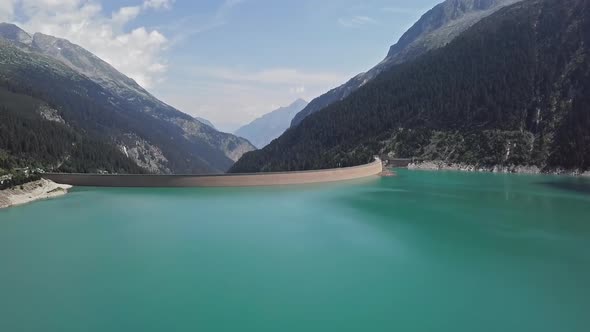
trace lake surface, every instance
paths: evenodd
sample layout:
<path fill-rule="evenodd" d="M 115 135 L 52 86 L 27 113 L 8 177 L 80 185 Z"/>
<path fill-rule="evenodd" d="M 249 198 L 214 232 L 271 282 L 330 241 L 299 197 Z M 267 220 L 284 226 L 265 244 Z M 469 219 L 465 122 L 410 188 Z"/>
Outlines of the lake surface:
<path fill-rule="evenodd" d="M 566 177 L 401 171 L 397 177 L 327 185 L 272 188 L 170 189 L 77 189 L 65 197 L 0 211 L 0 331 L 418 331 L 590 331 L 590 180 Z"/>

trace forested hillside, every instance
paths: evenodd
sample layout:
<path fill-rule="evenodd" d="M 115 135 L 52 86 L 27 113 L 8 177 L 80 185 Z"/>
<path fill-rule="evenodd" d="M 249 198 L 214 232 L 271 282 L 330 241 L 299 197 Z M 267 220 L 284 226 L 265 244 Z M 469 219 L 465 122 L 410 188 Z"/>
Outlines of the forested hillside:
<path fill-rule="evenodd" d="M 396 44 L 392 45 L 385 59 L 365 73 L 360 74 L 351 79 L 346 83 L 312 100 L 306 108 L 296 115 L 292 122 L 292 126 L 296 126 L 306 117 L 330 105 L 347 97 L 352 93 L 391 67 L 414 59 L 427 52 L 444 46 L 471 26 L 500 9 L 521 0 L 445 0 L 427 12 L 406 32 L 402 36 Z"/>
<path fill-rule="evenodd" d="M 84 141 L 93 141 L 92 145 L 101 151 L 107 149 L 127 160 L 131 160 L 136 167 L 127 167 L 126 171 L 140 170 L 156 173 L 224 173 L 244 152 L 256 149 L 245 140 L 229 134 L 221 133 L 210 127 L 156 99 L 136 83 L 84 49 L 65 40 L 39 34 L 32 37 L 14 25 L 0 23 L 0 86 L 15 93 L 2 100 L 8 103 L 16 95 L 32 96 L 44 105 L 50 105 L 54 112 L 61 120 L 62 124 Z M 23 160 L 37 161 L 35 155 L 29 155 L 14 144 L 12 149 L 4 148 L 3 154 L 13 160 Z M 96 154 L 91 147 L 77 149 L 52 156 L 57 160 L 69 160 L 71 153 L 91 153 L 93 158 L 99 160 L 107 156 Z M 33 133 L 32 128 L 25 126 L 13 134 L 13 140 L 23 141 Z M 84 164 L 91 156 L 86 156 L 71 170 L 80 171 L 98 170 L 93 163 Z M 100 163 L 109 165 L 108 169 L 119 169 L 118 163 L 112 165 L 110 157 Z M 45 165 L 48 169 L 60 163 Z M 42 114 L 40 108 L 31 113 Z M 72 141 L 72 146 L 79 146 L 76 141 Z"/>
<path fill-rule="evenodd" d="M 312 115 L 261 151 L 248 153 L 232 168 L 233 172 L 302 170 L 353 165 L 368 162 L 376 154 L 482 165 L 536 165 L 545 169 L 561 167 L 571 169 L 588 169 L 590 165 L 590 15 L 589 0 L 527 0 L 501 10 L 475 25 L 445 47 L 431 52 L 412 62 L 396 66 L 382 74 L 347 98 Z"/>
<path fill-rule="evenodd" d="M 97 172 L 101 171 L 112 173 L 144 173 L 146 172 L 134 163 L 114 147 L 100 140 L 81 133 L 68 126 L 52 107 L 33 97 L 31 92 L 17 93 L 8 90 L 15 90 L 7 84 L 0 82 L 0 169 L 9 170 L 16 168 L 29 167 L 65 172 Z"/>

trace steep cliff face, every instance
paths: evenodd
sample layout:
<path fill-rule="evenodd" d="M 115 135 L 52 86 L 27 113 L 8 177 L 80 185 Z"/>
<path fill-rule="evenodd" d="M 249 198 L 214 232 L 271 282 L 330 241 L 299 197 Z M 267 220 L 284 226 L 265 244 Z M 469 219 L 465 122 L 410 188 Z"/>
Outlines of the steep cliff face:
<path fill-rule="evenodd" d="M 366 73 L 361 73 L 344 84 L 315 99 L 293 119 L 291 126 L 296 126 L 306 117 L 332 104 L 345 98 L 358 89 L 375 78 L 381 73 L 395 65 L 415 58 L 431 50 L 443 47 L 471 26 L 505 6 L 521 1 L 522 0 L 447 0 L 429 11 L 404 34 L 396 44 L 391 47 L 386 58 L 380 63 Z"/>
<path fill-rule="evenodd" d="M 441 160 L 445 162 L 484 166 L 536 166 L 545 170 L 564 168 L 582 172 L 590 168 L 590 26 L 590 0 L 525 0 L 485 18 L 444 47 L 412 61 L 392 67 L 342 101 L 312 115 L 261 151 L 246 154 L 231 170 L 237 172 L 295 170 L 354 165 L 367 162 L 376 154 L 403 158 L 414 157 L 420 160 Z"/>
<path fill-rule="evenodd" d="M 68 114 L 71 126 L 79 127 L 105 139 L 125 153 L 139 165 L 153 172 L 171 173 L 224 172 L 244 153 L 256 149 L 247 140 L 218 131 L 160 101 L 132 80 L 90 52 L 66 40 L 38 33 L 31 36 L 14 25 L 2 24 L 0 28 L 0 39 L 5 41 L 2 45 L 0 75 L 12 84 L 27 89 L 52 101 L 60 111 Z M 93 110 L 67 110 L 73 105 L 79 105 L 93 103 Z"/>

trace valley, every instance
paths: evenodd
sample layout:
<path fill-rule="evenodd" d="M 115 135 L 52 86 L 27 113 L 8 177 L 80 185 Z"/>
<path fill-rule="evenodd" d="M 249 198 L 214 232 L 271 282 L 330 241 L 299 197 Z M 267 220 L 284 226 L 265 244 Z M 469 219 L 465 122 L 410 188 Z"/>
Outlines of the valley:
<path fill-rule="evenodd" d="M 49 128 L 62 126 L 80 139 L 93 141 L 94 152 L 87 146 L 80 152 L 78 143 L 50 153 L 52 160 L 39 159 L 28 151 L 14 148 L 15 144 L 27 144 L 34 133 L 27 130 L 5 129 L 0 131 L 0 135 L 11 135 L 0 141 L 0 151 L 12 161 L 0 164 L 0 168 L 9 168 L 13 165 L 24 166 L 42 166 L 47 170 L 90 173 L 106 172 L 113 173 L 223 173 L 245 152 L 256 149 L 248 141 L 229 134 L 222 133 L 158 100 L 132 80 L 86 50 L 65 40 L 42 34 L 30 35 L 15 25 L 0 24 L 0 89 L 4 95 L 0 103 L 7 110 L 1 113 L 6 117 L 8 111 L 21 125 L 32 126 L 34 121 Z M 33 157 L 34 163 L 23 158 L 20 154 Z M 51 116 L 43 113 L 41 109 L 49 109 Z M 34 146 L 44 146 L 40 143 Z"/>
<path fill-rule="evenodd" d="M 1 0 L 0 9 L 0 45 L 0 332 L 159 332 L 166 331 L 341 332 L 422 331 L 461 332 L 588 332 L 590 325 L 590 217 L 590 0 L 340 0 L 336 1 L 170 0 Z"/>

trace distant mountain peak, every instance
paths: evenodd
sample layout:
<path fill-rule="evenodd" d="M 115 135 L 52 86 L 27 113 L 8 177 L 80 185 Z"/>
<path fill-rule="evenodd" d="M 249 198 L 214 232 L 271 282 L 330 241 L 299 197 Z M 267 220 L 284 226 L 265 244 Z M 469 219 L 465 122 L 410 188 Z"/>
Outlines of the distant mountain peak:
<path fill-rule="evenodd" d="M 293 107 L 299 105 L 303 105 L 303 104 L 307 105 L 308 103 L 305 99 L 301 98 L 299 98 L 297 99 L 287 107 Z"/>
<path fill-rule="evenodd" d="M 308 105 L 307 101 L 301 98 L 299 98 L 288 106 L 279 108 L 256 119 L 250 123 L 238 129 L 234 134 L 247 139 L 258 148 L 262 148 L 267 145 L 273 140 L 281 135 L 285 130 L 289 128 L 291 122 L 294 116 Z"/>
<path fill-rule="evenodd" d="M 93 57 L 98 59 L 98 57 L 78 46 L 65 39 L 49 35 L 44 34 L 39 32 L 35 32 L 32 37 L 32 42 L 34 46 L 46 53 L 52 49 L 53 49 L 53 53 L 60 53 L 64 48 L 71 49 L 76 49 L 76 51 L 82 51 Z"/>
<path fill-rule="evenodd" d="M 8 40 L 13 42 L 17 42 L 28 45 L 32 44 L 32 37 L 25 31 L 16 25 L 8 23 L 0 23 L 0 37 Z"/>
<path fill-rule="evenodd" d="M 125 93 L 132 91 L 146 97 L 151 97 L 148 92 L 144 89 L 131 78 L 125 75 L 108 63 L 84 48 L 65 39 L 52 36 L 41 33 L 35 33 L 32 38 L 32 47 L 46 55 L 50 56 L 64 63 L 75 70 L 85 75 L 98 82 L 103 86 L 121 93 Z"/>
<path fill-rule="evenodd" d="M 405 49 L 418 47 L 420 45 L 411 45 L 427 35 L 455 24 L 460 23 L 453 31 L 448 31 L 446 39 L 439 36 L 434 37 L 441 39 L 438 45 L 434 44 L 431 46 L 436 47 L 444 45 L 457 34 L 497 9 L 523 0 L 446 0 L 425 13 L 407 32 L 402 35 L 398 42 L 391 47 L 386 58 L 386 61 L 394 57 L 406 57 L 403 53 L 412 54 Z"/>

